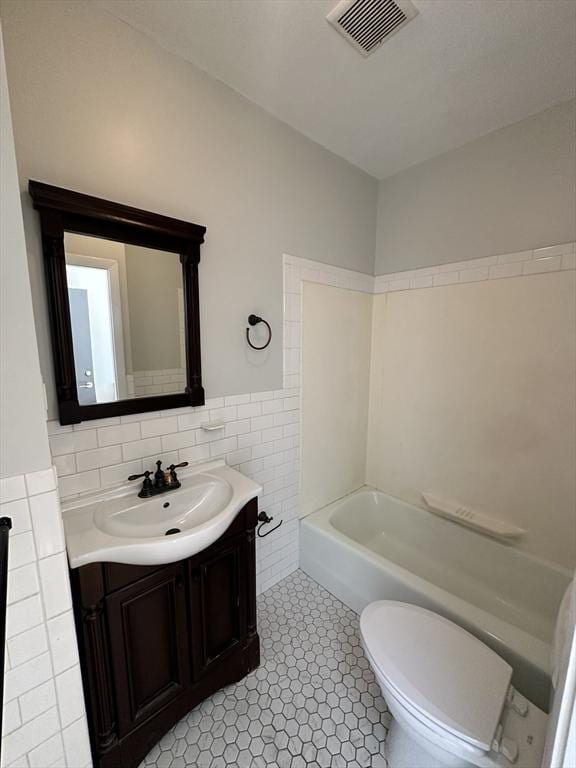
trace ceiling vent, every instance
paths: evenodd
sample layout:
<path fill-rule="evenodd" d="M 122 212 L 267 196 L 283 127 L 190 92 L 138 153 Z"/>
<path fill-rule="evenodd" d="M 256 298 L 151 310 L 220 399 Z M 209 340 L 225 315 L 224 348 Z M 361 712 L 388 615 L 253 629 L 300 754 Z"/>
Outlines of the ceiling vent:
<path fill-rule="evenodd" d="M 408 23 L 419 12 L 409 0 L 341 0 L 331 12 L 326 17 L 327 21 L 336 29 L 365 57 L 371 54 L 388 38 Z"/>

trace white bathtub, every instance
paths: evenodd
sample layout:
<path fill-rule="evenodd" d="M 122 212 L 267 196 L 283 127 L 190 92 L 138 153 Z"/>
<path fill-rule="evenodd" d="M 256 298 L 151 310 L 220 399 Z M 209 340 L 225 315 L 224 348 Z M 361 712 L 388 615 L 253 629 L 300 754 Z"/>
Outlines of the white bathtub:
<path fill-rule="evenodd" d="M 306 517 L 301 523 L 301 568 L 358 614 L 369 602 L 385 598 L 414 603 L 441 613 L 473 633 L 506 659 L 514 667 L 514 685 L 542 709 L 548 710 L 550 653 L 557 609 L 571 576 L 568 571 L 537 559 L 461 526 L 369 488 L 364 488 Z M 423 654 L 427 646 L 423 637 Z"/>

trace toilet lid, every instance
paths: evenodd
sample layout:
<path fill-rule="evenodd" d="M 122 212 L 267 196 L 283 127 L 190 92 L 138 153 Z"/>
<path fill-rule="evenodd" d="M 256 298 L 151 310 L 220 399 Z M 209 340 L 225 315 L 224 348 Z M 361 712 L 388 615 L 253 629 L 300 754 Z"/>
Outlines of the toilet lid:
<path fill-rule="evenodd" d="M 512 673 L 510 665 L 475 637 L 457 625 L 435 613 L 413 605 L 392 601 L 379 601 L 369 605 L 362 613 L 360 621 L 361 632 L 365 647 L 379 674 L 418 712 L 441 728 L 483 750 L 489 751 L 499 721 Z"/>

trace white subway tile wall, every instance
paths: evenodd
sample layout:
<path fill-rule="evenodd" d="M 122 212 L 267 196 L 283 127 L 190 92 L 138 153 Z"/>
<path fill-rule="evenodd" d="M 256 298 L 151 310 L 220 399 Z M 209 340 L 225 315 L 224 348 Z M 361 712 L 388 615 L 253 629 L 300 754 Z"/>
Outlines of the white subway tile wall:
<path fill-rule="evenodd" d="M 166 464 L 184 461 L 195 462 L 221 458 L 262 485 L 263 491 L 259 504 L 277 522 L 283 520 L 282 526 L 273 536 L 257 539 L 257 576 L 259 592 L 266 589 L 298 567 L 299 458 L 300 430 L 300 392 L 298 386 L 279 390 L 211 399 L 201 408 L 184 408 L 145 414 L 142 422 L 120 416 L 101 427 L 99 421 L 64 427 L 55 422 L 50 423 L 50 443 L 57 452 L 65 445 L 69 453 L 55 455 L 54 461 L 59 470 L 59 491 L 63 499 L 89 491 L 113 486 L 125 481 L 128 476 L 154 467 L 154 461 L 160 459 Z M 200 425 L 215 421 L 223 421 L 224 429 L 205 431 Z"/>
<path fill-rule="evenodd" d="M 556 271 L 576 269 L 576 243 L 570 242 L 543 248 L 491 256 L 408 271 L 380 275 L 374 278 L 373 292 L 378 294 L 399 290 L 403 290 L 514 277 Z"/>
<path fill-rule="evenodd" d="M 0 515 L 11 517 L 13 525 L 10 535 L 8 589 L 2 766 L 8 768 L 45 768 L 56 765 L 83 768 L 91 765 L 88 736 L 75 631 L 59 500 L 56 488 L 56 471 L 52 469 L 0 480 Z"/>

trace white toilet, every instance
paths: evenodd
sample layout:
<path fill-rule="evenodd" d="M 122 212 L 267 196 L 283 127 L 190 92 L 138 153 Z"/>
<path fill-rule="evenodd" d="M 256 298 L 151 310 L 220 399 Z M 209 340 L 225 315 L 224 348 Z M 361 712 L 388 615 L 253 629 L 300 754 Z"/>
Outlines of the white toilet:
<path fill-rule="evenodd" d="M 394 719 L 387 742 L 387 756 L 391 768 L 464 768 L 469 765 L 490 768 L 515 765 L 519 768 L 539 768 L 542 764 L 549 717 L 511 687 L 512 667 L 475 637 L 457 625 L 433 612 L 414 605 L 392 601 L 378 601 L 367 606 L 360 617 L 360 630 L 365 651 Z M 556 631 L 556 640 L 571 633 L 574 621 L 570 587 L 561 605 Z"/>

